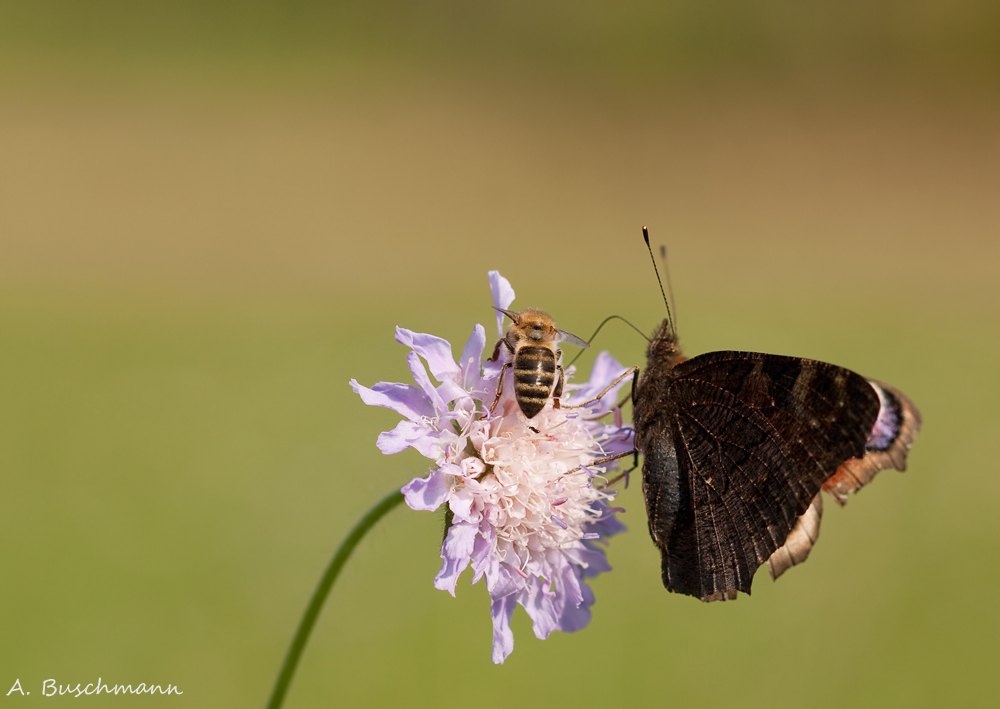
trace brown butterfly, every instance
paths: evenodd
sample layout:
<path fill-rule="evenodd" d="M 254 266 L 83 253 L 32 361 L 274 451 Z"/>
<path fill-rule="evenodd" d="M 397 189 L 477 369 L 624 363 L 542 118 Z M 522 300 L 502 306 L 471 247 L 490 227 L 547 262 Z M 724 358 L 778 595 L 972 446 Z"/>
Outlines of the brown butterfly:
<path fill-rule="evenodd" d="M 668 304 L 668 315 L 648 346 L 646 367 L 633 388 L 636 449 L 643 454 L 642 483 L 651 535 L 662 556 L 662 581 L 668 590 L 709 601 L 734 599 L 739 591 L 749 594 L 755 569 L 767 562 L 772 579 L 806 559 L 818 536 L 822 506 L 820 491 L 828 491 L 840 505 L 884 468 L 905 469 L 907 455 L 922 421 L 913 402 L 895 389 L 838 366 L 804 358 L 736 351 L 711 352 L 688 359 L 681 353 Z"/>

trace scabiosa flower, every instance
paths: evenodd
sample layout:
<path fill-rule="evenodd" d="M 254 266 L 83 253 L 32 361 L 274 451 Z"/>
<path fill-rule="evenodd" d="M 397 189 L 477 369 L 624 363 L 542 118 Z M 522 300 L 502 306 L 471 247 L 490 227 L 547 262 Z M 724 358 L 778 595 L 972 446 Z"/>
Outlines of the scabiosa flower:
<path fill-rule="evenodd" d="M 628 380 L 620 382 L 595 403 L 579 409 L 554 409 L 551 402 L 529 422 L 516 404 L 510 375 L 493 414 L 488 411 L 495 397 L 503 361 L 481 362 L 486 342 L 484 326 L 476 324 L 457 364 L 447 340 L 397 327 L 395 340 L 411 348 L 407 360 L 416 385 L 381 382 L 368 389 L 351 380 L 351 385 L 366 404 L 391 408 L 406 417 L 394 429 L 379 435 L 377 446 L 386 455 L 412 447 L 434 463 L 426 478 L 415 478 L 402 488 L 407 505 L 416 510 L 435 510 L 446 504 L 450 523 L 441 551 L 443 562 L 434 585 L 454 595 L 458 577 L 471 565 L 474 584 L 484 577 L 491 599 L 493 630 L 492 662 L 502 663 L 514 647 L 510 621 L 517 604 L 523 606 L 533 621 L 534 634 L 543 640 L 554 630 L 575 631 L 587 625 L 594 596 L 584 579 L 610 569 L 602 548 L 594 543 L 625 529 L 614 515 L 621 510 L 610 505 L 616 493 L 593 483 L 610 470 L 608 464 L 593 466 L 595 460 L 633 450 L 633 430 L 622 426 L 619 414 L 611 425 L 596 418 L 613 412 L 618 391 Z M 598 355 L 588 384 L 567 384 L 562 400 L 564 406 L 593 398 L 627 370 L 605 351 Z M 493 270 L 489 277 L 495 307 L 507 309 L 515 297 L 509 282 Z M 503 315 L 497 315 L 498 334 L 503 337 Z M 565 373 L 568 382 L 575 370 L 570 366 Z M 431 383 L 427 368 L 439 384 Z"/>

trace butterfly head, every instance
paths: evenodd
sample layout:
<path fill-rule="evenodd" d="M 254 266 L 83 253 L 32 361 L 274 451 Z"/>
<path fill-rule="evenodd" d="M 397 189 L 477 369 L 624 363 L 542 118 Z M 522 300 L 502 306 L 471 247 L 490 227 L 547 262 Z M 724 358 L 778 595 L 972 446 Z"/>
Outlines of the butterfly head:
<path fill-rule="evenodd" d="M 670 319 L 665 318 L 651 340 L 647 350 L 648 367 L 656 366 L 661 367 L 666 365 L 671 367 L 682 361 L 682 357 L 677 334 Z"/>

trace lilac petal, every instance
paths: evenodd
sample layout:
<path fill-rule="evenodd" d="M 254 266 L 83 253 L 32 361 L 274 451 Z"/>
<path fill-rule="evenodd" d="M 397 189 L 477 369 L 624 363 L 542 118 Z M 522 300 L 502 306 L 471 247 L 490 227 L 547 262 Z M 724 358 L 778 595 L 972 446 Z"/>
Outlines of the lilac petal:
<path fill-rule="evenodd" d="M 546 593 L 544 588 L 545 582 L 537 576 L 532 576 L 532 582 L 522 595 L 522 604 L 533 622 L 533 630 L 537 638 L 541 640 L 546 639 L 553 630 L 557 629 L 558 620 L 560 615 L 558 607 L 559 603 L 558 594 L 550 592 Z"/>
<path fill-rule="evenodd" d="M 411 447 L 416 439 L 431 433 L 431 429 L 408 420 L 402 420 L 391 430 L 379 434 L 377 441 L 377 446 L 382 453 L 388 455 L 399 453 Z"/>
<path fill-rule="evenodd" d="M 352 388 L 362 399 L 365 404 L 384 407 L 391 409 L 413 421 L 419 420 L 423 417 L 432 417 L 435 413 L 433 406 L 427 395 L 418 387 L 406 384 L 389 382 L 378 382 L 370 389 L 361 385 L 355 380 L 351 378 L 350 383 Z"/>
<path fill-rule="evenodd" d="M 448 380 L 442 383 L 437 389 L 437 393 L 440 399 L 446 404 L 450 403 L 460 398 L 469 396 L 469 392 L 464 389 L 461 385 L 456 382 Z"/>
<path fill-rule="evenodd" d="M 495 534 L 492 527 L 485 521 L 481 526 L 481 537 L 477 538 L 473 556 L 474 583 L 485 574 L 488 591 L 493 598 L 500 598 L 516 592 L 525 587 L 525 580 L 523 576 L 513 570 L 509 564 L 503 561 L 503 552 L 495 542 Z M 480 538 L 486 543 L 484 548 L 480 546 Z"/>
<path fill-rule="evenodd" d="M 513 634 L 509 624 L 517 604 L 515 594 L 491 600 L 491 612 L 493 627 L 492 661 L 496 664 L 502 664 L 513 648 Z"/>
<path fill-rule="evenodd" d="M 490 558 L 485 570 L 487 588 L 492 598 L 502 597 L 518 591 L 525 586 L 525 578 L 513 570 L 509 564 L 500 561 L 494 553 Z"/>
<path fill-rule="evenodd" d="M 407 360 L 408 366 L 416 382 L 424 392 L 435 408 L 436 413 L 443 413 L 447 411 L 447 406 L 428 377 L 426 370 L 419 356 L 416 352 L 410 352 L 407 356 Z"/>
<path fill-rule="evenodd" d="M 621 508 L 608 508 L 601 505 L 594 508 L 601 510 L 602 516 L 596 521 L 587 526 L 587 531 L 598 533 L 602 538 L 606 538 L 622 532 L 626 531 L 627 527 L 620 521 L 614 513 L 621 510 Z"/>
<path fill-rule="evenodd" d="M 493 527 L 486 523 L 480 524 L 480 535 L 476 537 L 472 556 L 473 584 L 477 583 L 482 577 L 491 563 L 498 563 L 492 553 L 495 539 L 495 533 Z"/>
<path fill-rule="evenodd" d="M 428 334 L 416 333 L 401 327 L 396 327 L 396 340 L 409 347 L 427 361 L 430 371 L 439 382 L 457 379 L 460 373 L 460 369 L 454 360 L 450 343 L 442 338 Z"/>
<path fill-rule="evenodd" d="M 377 445 L 382 453 L 388 455 L 397 453 L 412 447 L 425 457 L 436 461 L 441 453 L 442 446 L 439 437 L 442 433 L 410 421 L 401 421 L 393 430 L 380 434 L 377 440 Z"/>
<path fill-rule="evenodd" d="M 597 354 L 591 373 L 590 381 L 577 388 L 573 388 L 573 401 L 582 403 L 595 397 L 599 394 L 617 378 L 626 372 L 629 368 L 623 366 L 605 350 Z M 596 403 L 594 411 L 600 413 L 611 411 L 617 402 L 619 390 L 624 386 L 631 383 L 631 378 L 623 378 Z"/>
<path fill-rule="evenodd" d="M 577 603 L 568 603 L 563 607 L 561 616 L 558 622 L 558 629 L 564 632 L 574 632 L 587 626 L 591 618 L 590 607 L 594 602 L 593 592 L 586 583 L 580 582 L 577 578 L 576 583 L 579 594 Z M 570 574 L 574 571 L 571 567 Z"/>
<path fill-rule="evenodd" d="M 475 324 L 467 342 L 464 347 L 459 364 L 462 374 L 462 384 L 465 389 L 470 391 L 478 388 L 480 384 L 481 360 L 485 346 L 485 328 L 479 324 Z"/>
<path fill-rule="evenodd" d="M 603 456 L 608 456 L 631 452 L 635 449 L 634 437 L 635 433 L 633 428 L 626 426 L 619 428 L 608 426 L 594 436 L 599 439 Z"/>
<path fill-rule="evenodd" d="M 454 598 L 457 579 L 469 564 L 478 530 L 478 525 L 459 523 L 451 525 L 442 546 L 441 557 L 444 561 L 433 583 L 437 589 L 448 591 Z"/>
<path fill-rule="evenodd" d="M 567 555 L 573 564 L 580 568 L 582 576 L 589 578 L 593 577 L 603 572 L 611 571 L 611 567 L 607 560 L 603 550 L 595 547 L 585 547 L 566 550 Z"/>
<path fill-rule="evenodd" d="M 488 360 L 483 362 L 483 380 L 489 380 L 496 381 L 505 363 L 503 355 L 502 355 L 495 361 L 490 361 Z M 492 389 L 496 390 L 496 384 L 494 383 Z"/>
<path fill-rule="evenodd" d="M 494 308 L 508 309 L 515 298 L 515 293 L 508 280 L 501 275 L 498 271 L 489 271 L 488 275 L 493 301 Z M 497 313 L 497 325 L 500 338 L 504 337 L 503 321 L 504 315 L 501 313 Z"/>
<path fill-rule="evenodd" d="M 595 383 L 601 388 L 607 386 L 618 377 L 622 375 L 628 368 L 621 365 L 608 351 L 601 351 L 597 356 L 593 365 L 591 373 L 590 382 Z"/>
<path fill-rule="evenodd" d="M 475 523 L 478 530 L 478 520 L 473 517 L 477 517 L 481 518 L 481 513 L 477 512 L 474 515 L 472 507 L 475 501 L 475 496 L 466 489 L 452 495 L 449 501 L 449 507 L 454 515 L 455 519 L 468 523 Z M 473 550 L 470 546 L 469 554 L 471 555 Z"/>
<path fill-rule="evenodd" d="M 562 556 L 563 562 L 557 572 L 558 579 L 553 582 L 554 587 L 558 584 L 561 597 L 565 599 L 567 605 L 574 606 L 578 606 L 583 600 L 581 588 L 581 584 L 578 567 L 570 563 L 568 559 Z"/>
<path fill-rule="evenodd" d="M 412 510 L 435 511 L 446 500 L 449 492 L 449 486 L 445 469 L 458 467 L 446 463 L 439 469 L 431 471 L 427 478 L 415 478 L 401 489 L 407 504 Z"/>

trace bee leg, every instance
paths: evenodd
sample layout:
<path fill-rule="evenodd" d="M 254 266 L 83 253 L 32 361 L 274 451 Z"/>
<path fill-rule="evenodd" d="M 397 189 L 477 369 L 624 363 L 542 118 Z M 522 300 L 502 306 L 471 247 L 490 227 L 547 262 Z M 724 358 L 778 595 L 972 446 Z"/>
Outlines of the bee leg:
<path fill-rule="evenodd" d="M 514 350 L 510 343 L 504 338 L 502 338 L 497 341 L 492 355 L 488 361 L 497 361 L 500 351 L 502 345 L 506 345 L 509 351 L 513 354 Z"/>
<path fill-rule="evenodd" d="M 564 408 L 579 408 L 593 403 L 600 400 L 605 394 L 628 376 L 633 376 L 633 403 L 634 401 L 634 392 L 635 382 L 639 371 L 639 367 L 632 367 L 617 378 L 601 392 L 595 397 L 585 402 L 578 404 L 568 405 Z"/>
<path fill-rule="evenodd" d="M 497 405 L 502 394 L 505 374 L 508 368 L 513 364 L 509 362 L 504 364 L 500 372 L 499 381 L 495 399 L 489 409 L 489 413 L 492 415 Z M 497 347 L 499 350 L 499 342 Z"/>
<path fill-rule="evenodd" d="M 564 374 L 562 365 L 557 365 L 558 375 L 557 381 L 553 391 L 554 405 L 555 409 L 561 409 L 560 398 L 562 394 L 564 382 Z"/>

